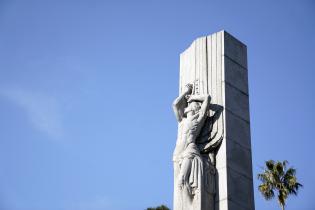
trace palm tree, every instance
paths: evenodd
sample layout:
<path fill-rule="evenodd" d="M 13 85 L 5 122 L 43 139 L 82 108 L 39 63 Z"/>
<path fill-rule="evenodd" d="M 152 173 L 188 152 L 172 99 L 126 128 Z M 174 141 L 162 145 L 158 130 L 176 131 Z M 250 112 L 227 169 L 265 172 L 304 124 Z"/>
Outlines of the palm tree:
<path fill-rule="evenodd" d="M 266 200 L 272 200 L 277 192 L 278 200 L 282 210 L 284 210 L 286 200 L 288 196 L 292 194 L 296 196 L 299 188 L 303 185 L 297 182 L 296 174 L 296 170 L 293 168 L 287 168 L 288 161 L 282 161 L 284 162 L 270 160 L 265 162 L 266 166 L 263 173 L 258 174 L 258 179 L 263 182 L 261 183 L 258 188 Z"/>

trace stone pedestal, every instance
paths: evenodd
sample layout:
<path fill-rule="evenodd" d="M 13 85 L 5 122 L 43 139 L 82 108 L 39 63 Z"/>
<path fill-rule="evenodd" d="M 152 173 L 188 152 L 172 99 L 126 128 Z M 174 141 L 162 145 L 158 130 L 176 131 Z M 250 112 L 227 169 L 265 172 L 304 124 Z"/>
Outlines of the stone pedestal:
<path fill-rule="evenodd" d="M 249 107 L 248 84 L 247 55 L 247 50 L 246 46 L 228 33 L 223 30 L 209 36 L 199 38 L 194 41 L 189 48 L 182 53 L 180 57 L 180 94 L 184 91 L 184 87 L 188 83 L 194 84 L 194 94 L 211 94 L 211 103 L 223 107 L 223 110 L 219 118 L 214 122 L 211 134 L 212 139 L 217 139 L 222 138 L 222 142 L 216 156 L 217 181 L 215 203 L 215 210 L 254 210 L 254 200 L 251 150 L 250 127 Z"/>

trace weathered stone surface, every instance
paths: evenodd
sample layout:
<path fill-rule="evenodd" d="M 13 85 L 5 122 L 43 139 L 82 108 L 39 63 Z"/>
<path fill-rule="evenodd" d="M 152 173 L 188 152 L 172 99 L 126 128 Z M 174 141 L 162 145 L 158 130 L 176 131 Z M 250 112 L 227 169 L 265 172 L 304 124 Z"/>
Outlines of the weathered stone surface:
<path fill-rule="evenodd" d="M 239 117 L 249 122 L 249 103 L 248 96 L 243 93 L 232 86 L 228 84 L 225 84 L 225 99 L 226 101 L 225 108 L 232 112 Z"/>
<path fill-rule="evenodd" d="M 216 159 L 216 168 L 219 169 L 226 167 L 227 164 L 226 159 L 226 143 L 223 142 L 221 146 L 219 151 L 217 152 Z"/>
<path fill-rule="evenodd" d="M 241 174 L 236 172 L 232 169 L 228 167 L 227 181 L 228 179 L 228 199 L 241 206 L 252 210 L 254 209 L 254 201 L 253 184 L 252 179 L 249 179 Z"/>
<path fill-rule="evenodd" d="M 250 179 L 252 179 L 252 170 L 251 151 L 247 149 L 246 149 L 239 144 L 232 140 L 228 139 L 227 140 L 227 159 L 228 165 L 229 167 Z"/>
<path fill-rule="evenodd" d="M 247 49 L 246 45 L 245 45 L 239 41 L 227 32 L 224 32 L 224 55 L 228 57 L 239 64 L 243 67 L 247 69 Z"/>
<path fill-rule="evenodd" d="M 224 168 L 217 169 L 217 185 L 218 192 L 216 196 L 216 202 L 223 199 L 226 199 L 228 196 L 227 189 L 228 191 L 227 180 L 227 169 L 226 167 L 222 167 Z M 218 184 L 218 183 L 223 183 L 219 185 Z M 221 179 L 222 181 L 222 182 L 220 181 Z"/>
<path fill-rule="evenodd" d="M 221 200 L 217 202 L 216 203 L 216 208 L 214 209 L 221 210 L 227 210 L 225 209 L 232 210 L 253 210 L 247 207 L 242 206 L 232 201 L 227 199 L 222 199 L 224 200 Z"/>
<path fill-rule="evenodd" d="M 249 206 L 242 206 L 236 203 L 231 200 L 229 200 L 228 203 L 228 209 L 231 210 L 253 210 L 250 208 L 247 207 Z"/>
<path fill-rule="evenodd" d="M 248 95 L 248 73 L 246 69 L 237 63 L 232 60 L 228 57 L 225 57 L 224 61 L 225 67 L 225 82 L 230 84 L 238 89 L 244 93 Z"/>
<path fill-rule="evenodd" d="M 228 207 L 228 199 L 226 198 L 224 199 L 223 199 L 219 201 L 218 200 L 215 204 L 215 209 L 218 210 L 226 210 L 230 209 Z"/>
<path fill-rule="evenodd" d="M 230 111 L 226 110 L 225 114 L 226 118 L 226 137 L 235 141 L 244 147 L 248 149 L 251 149 L 250 135 L 250 124 L 246 121 L 242 119 Z"/>

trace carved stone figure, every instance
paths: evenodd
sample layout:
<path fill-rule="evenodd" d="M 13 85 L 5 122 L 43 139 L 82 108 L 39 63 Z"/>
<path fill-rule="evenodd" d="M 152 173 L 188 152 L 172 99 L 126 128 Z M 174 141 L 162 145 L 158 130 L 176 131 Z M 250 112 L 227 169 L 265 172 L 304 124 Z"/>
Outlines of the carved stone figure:
<path fill-rule="evenodd" d="M 221 31 L 210 35 L 197 38 L 180 54 L 179 75 L 179 96 L 174 102 L 174 109 L 178 124 L 178 136 L 173 158 L 174 162 L 174 195 L 173 210 L 210 210 L 255 209 L 253 188 L 251 150 L 248 81 L 247 56 L 247 46 L 225 31 Z"/>
<path fill-rule="evenodd" d="M 213 143 L 210 139 L 213 122 L 219 112 L 218 109 L 213 116 L 209 116 L 209 110 L 211 109 L 210 102 L 211 98 L 210 95 L 197 95 L 192 93 L 194 88 L 192 84 L 187 84 L 185 89 L 179 97 L 175 99 L 173 106 L 174 112 L 179 124 L 178 136 L 175 149 L 173 156 L 174 166 L 174 210 L 214 210 L 215 182 L 215 176 L 216 172 L 215 165 L 215 151 L 220 144 L 222 138 Z"/>

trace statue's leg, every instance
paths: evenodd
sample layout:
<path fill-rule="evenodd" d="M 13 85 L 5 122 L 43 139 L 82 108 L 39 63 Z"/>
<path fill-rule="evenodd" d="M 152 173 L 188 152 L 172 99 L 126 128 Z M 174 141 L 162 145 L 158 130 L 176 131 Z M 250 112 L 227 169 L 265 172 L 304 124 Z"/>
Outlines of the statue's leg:
<path fill-rule="evenodd" d="M 192 163 L 192 159 L 188 158 L 184 158 L 180 167 L 180 171 L 178 176 L 177 179 L 177 188 L 180 189 L 181 203 L 182 209 L 180 210 L 188 210 L 192 209 L 193 199 L 192 190 L 190 185 L 189 180 L 191 169 Z"/>
<path fill-rule="evenodd" d="M 182 187 L 186 184 L 189 184 L 189 178 L 191 166 L 192 163 L 191 159 L 187 158 L 184 158 L 181 165 L 179 174 L 178 179 L 178 186 Z"/>

